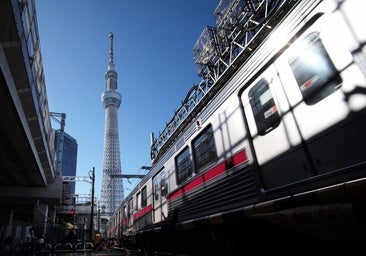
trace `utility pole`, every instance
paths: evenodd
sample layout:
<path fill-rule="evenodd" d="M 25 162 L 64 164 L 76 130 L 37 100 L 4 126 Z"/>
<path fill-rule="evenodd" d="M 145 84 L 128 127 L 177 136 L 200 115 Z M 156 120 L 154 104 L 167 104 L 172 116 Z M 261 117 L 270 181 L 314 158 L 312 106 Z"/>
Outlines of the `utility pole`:
<path fill-rule="evenodd" d="M 91 242 L 93 239 L 94 221 L 94 193 L 95 175 L 95 169 L 93 166 L 93 169 L 89 172 L 89 176 L 92 182 L 92 190 L 91 207 L 90 225 L 89 230 L 89 241 Z"/>
<path fill-rule="evenodd" d="M 73 223 L 72 223 L 74 227 L 73 226 L 73 230 L 77 224 L 76 209 L 76 199 L 78 195 L 74 194 L 72 197 L 73 201 L 73 212 L 72 210 Z"/>

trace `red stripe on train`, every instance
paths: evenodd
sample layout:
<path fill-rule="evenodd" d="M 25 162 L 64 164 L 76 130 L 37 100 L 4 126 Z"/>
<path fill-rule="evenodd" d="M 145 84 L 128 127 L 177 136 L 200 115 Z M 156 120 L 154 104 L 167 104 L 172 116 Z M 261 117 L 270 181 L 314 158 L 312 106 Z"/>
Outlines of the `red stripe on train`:
<path fill-rule="evenodd" d="M 142 216 L 151 211 L 152 211 L 152 205 L 149 205 L 144 208 L 133 214 L 133 218 L 134 220 L 141 217 Z"/>
<path fill-rule="evenodd" d="M 184 193 L 189 191 L 216 177 L 222 174 L 227 170 L 231 168 L 241 164 L 248 160 L 247 155 L 245 150 L 242 150 L 233 156 L 227 159 L 223 162 L 214 167 L 202 174 L 198 176 L 191 181 L 175 191 L 169 194 L 167 199 L 172 200 L 183 195 Z"/>

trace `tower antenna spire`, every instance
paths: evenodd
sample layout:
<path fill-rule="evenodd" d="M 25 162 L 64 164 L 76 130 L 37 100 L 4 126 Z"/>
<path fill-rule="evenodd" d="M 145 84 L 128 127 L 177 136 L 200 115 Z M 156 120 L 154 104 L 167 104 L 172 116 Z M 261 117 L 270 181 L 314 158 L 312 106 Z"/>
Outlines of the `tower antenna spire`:
<path fill-rule="evenodd" d="M 110 32 L 109 35 L 110 48 L 109 49 L 109 62 L 112 63 L 113 63 L 113 38 L 114 36 L 112 32 Z"/>

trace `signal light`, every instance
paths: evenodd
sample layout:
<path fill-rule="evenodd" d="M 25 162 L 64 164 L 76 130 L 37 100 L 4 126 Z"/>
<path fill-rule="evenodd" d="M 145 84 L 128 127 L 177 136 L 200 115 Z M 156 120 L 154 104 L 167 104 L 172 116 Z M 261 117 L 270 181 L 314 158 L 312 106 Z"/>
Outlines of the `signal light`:
<path fill-rule="evenodd" d="M 76 210 L 72 209 L 69 211 L 70 215 L 74 216 L 75 215 L 75 211 Z"/>

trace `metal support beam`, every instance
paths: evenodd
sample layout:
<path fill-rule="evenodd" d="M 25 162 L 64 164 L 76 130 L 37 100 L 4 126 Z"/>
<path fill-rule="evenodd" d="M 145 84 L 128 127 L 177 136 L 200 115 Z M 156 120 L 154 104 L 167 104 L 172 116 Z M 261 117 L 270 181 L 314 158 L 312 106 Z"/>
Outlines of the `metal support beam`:
<path fill-rule="evenodd" d="M 88 176 L 62 176 L 62 181 L 65 182 L 77 182 L 82 181 L 90 183 L 92 183 L 92 181 L 90 177 Z"/>
<path fill-rule="evenodd" d="M 110 177 L 113 178 L 128 178 L 126 179 L 133 178 L 142 178 L 146 175 L 132 174 L 111 174 Z"/>

